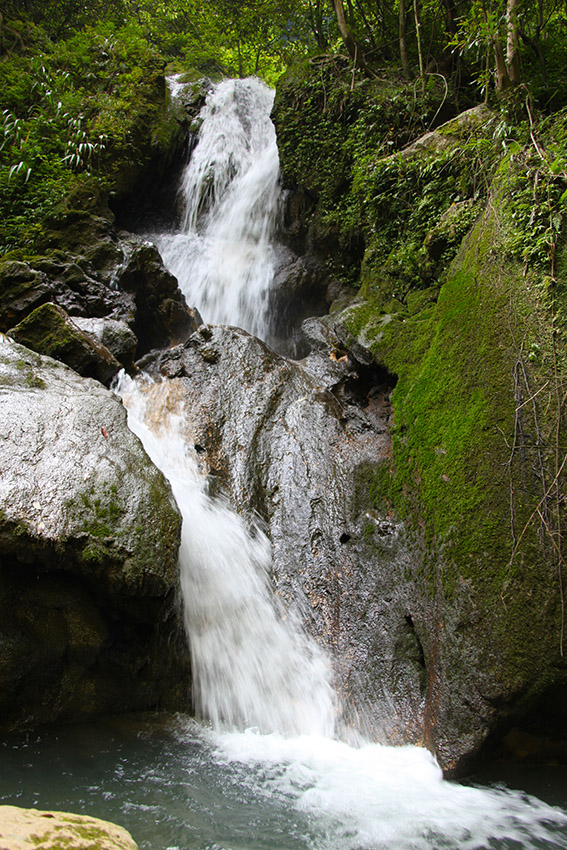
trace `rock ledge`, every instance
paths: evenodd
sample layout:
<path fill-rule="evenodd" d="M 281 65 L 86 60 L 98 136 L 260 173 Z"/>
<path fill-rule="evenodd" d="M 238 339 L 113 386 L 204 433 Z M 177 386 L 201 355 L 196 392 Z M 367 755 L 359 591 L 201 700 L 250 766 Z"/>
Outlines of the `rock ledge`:
<path fill-rule="evenodd" d="M 44 850 L 58 850 L 63 846 L 69 850 L 138 850 L 138 846 L 126 830 L 112 823 L 87 816 L 69 813 L 44 811 L 7 806 L 0 806 L 0 850 L 23 850 L 40 847 Z"/>

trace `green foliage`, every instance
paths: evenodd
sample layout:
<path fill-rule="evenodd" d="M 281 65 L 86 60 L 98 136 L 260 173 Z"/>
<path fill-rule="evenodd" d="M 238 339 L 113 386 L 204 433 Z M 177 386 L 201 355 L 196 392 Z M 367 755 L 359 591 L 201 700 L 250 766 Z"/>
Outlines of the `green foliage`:
<path fill-rule="evenodd" d="M 156 126 L 162 114 L 164 87 L 162 74 L 163 60 L 150 48 L 137 27 L 129 26 L 116 30 L 108 23 L 95 29 L 88 28 L 39 55 L 13 54 L 0 63 L 0 83 L 5 88 L 7 105 L 0 117 L 0 244 L 5 251 L 33 246 L 41 236 L 41 224 L 71 190 L 79 174 L 91 173 L 101 181 L 119 179 L 129 166 L 137 167 L 151 144 L 151 128 Z"/>
<path fill-rule="evenodd" d="M 395 152 L 429 128 L 443 110 L 448 118 L 452 107 L 447 104 L 443 87 L 434 85 L 419 97 L 412 86 L 400 80 L 394 69 L 378 81 L 354 75 L 344 61 L 321 58 L 295 66 L 279 81 L 273 115 L 277 130 L 281 165 L 284 176 L 295 187 L 317 201 L 316 222 L 312 222 L 315 238 L 328 243 L 333 240 L 347 261 L 352 253 L 358 274 L 359 256 L 352 250 L 363 233 L 367 247 L 380 254 L 378 242 L 383 238 L 382 261 L 396 243 L 413 204 L 419 202 L 423 207 L 415 218 L 427 219 L 429 208 L 443 206 L 443 201 L 417 196 L 418 185 L 427 181 L 427 175 L 419 176 L 417 167 L 393 156 Z M 438 182 L 447 207 L 459 188 L 447 181 L 447 174 L 439 174 Z M 387 224 L 387 230 L 381 230 L 382 221 Z M 348 280 L 349 272 L 340 275 Z"/>

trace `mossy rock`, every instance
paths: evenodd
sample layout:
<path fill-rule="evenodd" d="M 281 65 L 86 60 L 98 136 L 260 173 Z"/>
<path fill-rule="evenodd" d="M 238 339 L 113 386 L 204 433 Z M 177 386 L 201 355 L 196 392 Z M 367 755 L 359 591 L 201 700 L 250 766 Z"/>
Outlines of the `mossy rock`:
<path fill-rule="evenodd" d="M 424 241 L 424 245 L 429 255 L 434 261 L 438 262 L 446 251 L 453 247 L 458 246 L 473 224 L 475 219 L 481 212 L 480 204 L 474 202 L 471 198 L 463 201 L 453 203 L 443 214 L 438 222 L 427 234 Z"/>
<path fill-rule="evenodd" d="M 178 588 L 177 557 L 181 522 L 168 483 L 147 457 L 138 439 L 128 430 L 124 408 L 116 396 L 98 382 L 81 376 L 66 366 L 3 337 L 0 341 L 0 432 L 4 435 L 0 504 L 0 730 L 31 728 L 59 719 L 73 721 L 105 713 L 152 708 L 176 700 L 170 708 L 185 709 L 189 678 L 187 653 L 175 603 Z"/>
<path fill-rule="evenodd" d="M 380 493 L 405 521 L 414 541 L 420 565 L 415 585 L 421 600 L 412 615 L 423 644 L 429 682 L 424 707 L 424 735 L 446 769 L 462 770 L 468 759 L 499 726 L 530 715 L 553 687 L 566 686 L 567 666 L 562 651 L 564 611 L 554 535 L 566 523 L 561 498 L 553 503 L 549 494 L 563 492 L 566 474 L 554 446 L 563 444 L 567 435 L 561 407 L 557 406 L 556 386 L 567 373 L 567 357 L 555 348 L 550 312 L 553 307 L 536 269 L 528 273 L 513 253 L 518 227 L 509 188 L 513 175 L 505 162 L 495 178 L 486 210 L 464 241 L 440 289 L 437 302 L 421 310 L 419 290 L 408 295 L 409 313 L 384 322 L 380 303 L 361 302 L 338 317 L 350 335 L 399 378 L 393 394 L 393 455 L 388 483 L 381 480 Z"/>
<path fill-rule="evenodd" d="M 62 308 L 52 303 L 47 303 L 36 309 L 14 328 L 10 329 L 8 333 L 12 339 L 40 354 L 47 355 L 67 364 L 80 374 L 89 377 L 95 377 L 108 384 L 121 368 L 121 364 L 103 345 L 81 330 L 73 322 Z"/>
<path fill-rule="evenodd" d="M 40 271 L 21 261 L 11 260 L 0 264 L 0 331 L 4 332 L 25 317 L 29 312 L 48 300 L 50 296 L 50 287 L 45 276 Z"/>
<path fill-rule="evenodd" d="M 25 809 L 12 806 L 0 806 L 0 844 L 11 850 L 36 850 L 40 847 L 44 850 L 139 850 L 130 833 L 123 828 L 112 823 L 88 816 L 56 811 L 43 811 L 35 809 Z"/>

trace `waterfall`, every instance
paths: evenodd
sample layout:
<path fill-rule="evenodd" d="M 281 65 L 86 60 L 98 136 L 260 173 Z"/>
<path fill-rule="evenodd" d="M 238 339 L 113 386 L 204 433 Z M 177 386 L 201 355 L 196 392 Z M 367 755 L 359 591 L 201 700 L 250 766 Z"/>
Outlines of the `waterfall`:
<path fill-rule="evenodd" d="M 209 498 L 195 445 L 190 411 L 185 406 L 183 380 L 122 379 L 118 388 L 127 409 L 129 425 L 169 480 L 183 518 L 180 563 L 186 627 L 192 658 L 193 688 L 196 712 L 209 726 L 181 726 L 170 760 L 159 760 L 150 773 L 141 770 L 139 806 L 146 829 L 150 810 L 165 823 L 182 822 L 169 847 L 239 847 L 243 850 L 449 850 L 567 848 L 567 813 L 517 792 L 461 786 L 445 781 L 433 755 L 420 747 L 389 747 L 370 742 L 355 748 L 333 738 L 335 698 L 330 685 L 329 665 L 319 647 L 279 610 L 269 587 L 270 544 L 260 527 L 235 514 L 223 500 Z M 278 202 L 276 145 L 268 115 L 272 94 L 257 80 L 221 82 L 206 102 L 198 145 L 184 175 L 185 221 L 183 233 L 159 237 L 159 248 L 179 279 L 188 301 L 202 310 L 206 321 L 236 323 L 258 334 L 267 329 L 266 295 L 272 275 L 271 235 Z M 197 783 L 192 810 L 187 803 L 200 771 L 208 780 L 203 789 Z M 211 823 L 196 844 L 188 834 L 207 822 Z M 177 757 L 179 780 L 166 779 Z M 219 798 L 216 810 L 209 807 L 215 792 Z M 196 756 L 195 734 L 200 738 Z"/>
<path fill-rule="evenodd" d="M 180 565 L 186 629 L 191 651 L 195 712 L 217 728 L 256 729 L 265 733 L 332 735 L 334 719 L 333 696 L 329 680 L 329 667 L 319 648 L 289 619 L 284 619 L 277 612 L 269 585 L 270 543 L 259 527 L 249 529 L 245 521 L 220 500 L 213 501 L 206 493 L 206 479 L 200 474 L 189 423 L 182 413 L 182 385 L 174 380 L 155 384 L 148 379 L 134 380 L 122 375 L 117 388 L 128 411 L 128 426 L 139 436 L 152 460 L 169 480 L 183 518 Z"/>
<path fill-rule="evenodd" d="M 280 204 L 279 164 L 275 130 L 269 116 L 275 94 L 257 78 L 242 80 L 225 80 L 214 88 L 200 114 L 201 124 L 197 144 L 183 173 L 180 190 L 183 203 L 183 222 L 180 232 L 152 235 L 168 268 L 177 278 L 188 304 L 198 309 L 206 322 L 237 325 L 262 338 L 269 335 L 269 314 L 268 293 L 274 276 L 273 234 Z"/>

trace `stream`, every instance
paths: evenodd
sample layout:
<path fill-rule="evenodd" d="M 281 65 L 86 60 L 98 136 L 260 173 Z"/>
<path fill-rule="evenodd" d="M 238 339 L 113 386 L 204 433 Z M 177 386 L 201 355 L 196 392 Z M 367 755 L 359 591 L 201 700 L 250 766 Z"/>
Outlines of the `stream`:
<path fill-rule="evenodd" d="M 175 379 L 159 382 L 122 376 L 116 389 L 128 410 L 129 425 L 169 480 L 184 519 L 180 557 L 185 626 L 191 651 L 196 719 L 158 714 L 113 718 L 86 725 L 52 729 L 0 744 L 0 793 L 5 803 L 82 812 L 115 821 L 130 830 L 142 850 L 486 850 L 567 848 L 567 794 L 547 795 L 554 806 L 522 791 L 447 782 L 429 751 L 415 746 L 392 747 L 357 739 L 341 740 L 339 700 L 332 687 L 332 661 L 273 596 L 270 587 L 270 544 L 261 527 L 237 515 L 223 499 L 211 498 L 189 418 L 183 412 L 181 385 Z M 180 232 L 155 236 L 168 267 L 177 275 L 188 302 L 209 322 L 232 322 L 257 335 L 270 335 L 266 302 L 274 271 L 272 241 L 279 203 L 277 151 L 269 117 L 272 93 L 256 80 L 222 82 L 213 90 L 203 111 L 200 139 L 183 176 L 184 222 Z M 559 774 L 558 788 L 564 787 L 564 774 Z"/>

